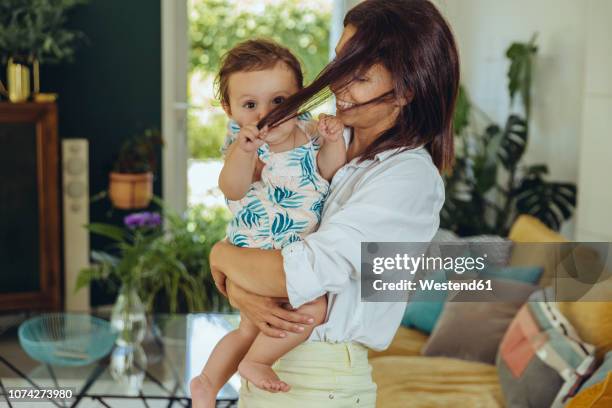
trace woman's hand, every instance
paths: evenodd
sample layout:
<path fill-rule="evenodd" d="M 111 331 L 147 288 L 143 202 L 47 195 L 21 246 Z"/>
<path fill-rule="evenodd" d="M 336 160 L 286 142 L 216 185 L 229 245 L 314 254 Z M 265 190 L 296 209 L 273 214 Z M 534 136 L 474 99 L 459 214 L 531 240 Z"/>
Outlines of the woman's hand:
<path fill-rule="evenodd" d="M 283 306 L 288 304 L 288 298 L 273 298 L 261 296 L 247 291 L 234 284 L 231 280 L 226 280 L 226 288 L 230 302 L 233 307 L 237 308 L 266 335 L 279 338 L 286 337 L 286 331 L 298 333 L 304 332 L 303 324 L 313 324 L 314 320 L 312 316 L 306 315 L 290 310 L 290 306 Z"/>
<path fill-rule="evenodd" d="M 226 275 L 222 273 L 222 271 L 212 266 L 211 267 L 211 274 L 215 283 L 216 286 L 220 293 L 221 293 L 226 297 L 228 297 L 226 286 Z"/>

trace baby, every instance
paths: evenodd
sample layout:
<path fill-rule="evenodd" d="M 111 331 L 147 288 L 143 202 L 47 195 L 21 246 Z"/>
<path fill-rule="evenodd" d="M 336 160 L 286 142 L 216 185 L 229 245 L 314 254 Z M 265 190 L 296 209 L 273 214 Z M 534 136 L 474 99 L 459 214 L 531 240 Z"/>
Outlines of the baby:
<path fill-rule="evenodd" d="M 257 129 L 256 124 L 269 112 L 303 87 L 303 78 L 300 63 L 289 50 L 273 42 L 265 40 L 249 40 L 238 45 L 225 55 L 218 78 L 219 95 L 223 108 L 230 118 L 233 132 L 227 137 L 225 162 L 219 178 L 219 186 L 226 198 L 234 217 L 228 227 L 228 240 L 238 246 L 278 250 L 316 230 L 332 176 L 346 161 L 346 147 L 342 136 L 343 124 L 333 116 L 321 115 L 317 124 L 306 113 L 272 128 Z M 276 360 L 309 338 L 315 326 L 324 322 L 327 309 L 326 295 L 321 297 L 297 309 L 314 317 L 314 324 L 305 328 L 301 334 L 289 333 L 283 338 L 271 338 L 259 332 L 258 328 L 242 314 L 239 329 L 229 333 L 217 344 L 201 374 L 191 382 L 194 407 L 214 407 L 217 393 L 237 369 L 241 376 L 259 388 L 273 392 L 287 392 L 291 386 L 280 380 L 271 367 Z"/>

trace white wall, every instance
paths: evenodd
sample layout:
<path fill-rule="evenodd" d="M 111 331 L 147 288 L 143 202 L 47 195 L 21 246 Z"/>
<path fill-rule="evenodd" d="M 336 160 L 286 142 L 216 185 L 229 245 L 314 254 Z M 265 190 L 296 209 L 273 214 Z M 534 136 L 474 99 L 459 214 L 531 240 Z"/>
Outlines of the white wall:
<path fill-rule="evenodd" d="M 612 0 L 587 0 L 585 5 L 588 20 L 586 38 L 586 80 L 583 95 L 583 128 L 579 159 L 579 189 L 576 239 L 583 241 L 612 241 L 612 39 Z"/>
<path fill-rule="evenodd" d="M 534 73 L 532 92 L 532 117 L 528 149 L 525 158 L 525 163 L 548 163 L 551 180 L 578 182 L 578 158 L 582 129 L 583 94 L 585 78 L 585 58 L 587 19 L 584 1 L 574 0 L 436 0 L 455 32 L 460 53 L 462 69 L 462 80 L 474 102 L 498 123 L 503 124 L 509 112 L 509 98 L 507 92 L 507 73 L 508 65 L 504 50 L 514 41 L 527 42 L 534 32 L 538 32 L 538 50 Z M 573 219 L 561 231 L 571 239 L 574 234 Z"/>

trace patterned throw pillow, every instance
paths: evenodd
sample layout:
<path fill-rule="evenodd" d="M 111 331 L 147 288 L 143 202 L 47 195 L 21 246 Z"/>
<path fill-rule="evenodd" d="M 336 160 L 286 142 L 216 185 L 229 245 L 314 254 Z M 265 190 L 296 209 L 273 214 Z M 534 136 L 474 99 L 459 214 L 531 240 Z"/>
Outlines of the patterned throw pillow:
<path fill-rule="evenodd" d="M 581 341 L 574 329 L 553 303 L 545 300 L 551 298 L 552 291 L 548 289 L 535 292 L 517 314 L 504 336 L 500 345 L 497 358 L 497 366 L 501 384 L 508 408 L 514 408 L 531 406 L 556 408 L 561 407 L 575 394 L 582 383 L 592 372 L 595 366 L 594 346 Z"/>

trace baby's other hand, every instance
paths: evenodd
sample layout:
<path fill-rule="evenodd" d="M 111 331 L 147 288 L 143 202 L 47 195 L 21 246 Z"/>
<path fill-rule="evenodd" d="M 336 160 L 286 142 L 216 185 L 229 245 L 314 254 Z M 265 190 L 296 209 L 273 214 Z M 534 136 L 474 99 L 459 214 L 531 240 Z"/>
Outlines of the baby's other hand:
<path fill-rule="evenodd" d="M 240 148 L 247 153 L 251 153 L 258 149 L 265 141 L 268 130 L 267 126 L 260 130 L 259 130 L 255 124 L 243 126 L 237 136 L 237 141 Z"/>
<path fill-rule="evenodd" d="M 336 117 L 331 115 L 323 114 L 323 113 L 319 115 L 318 130 L 323 137 L 325 141 L 334 142 L 338 141 L 342 134 L 344 128 L 344 124 Z"/>

